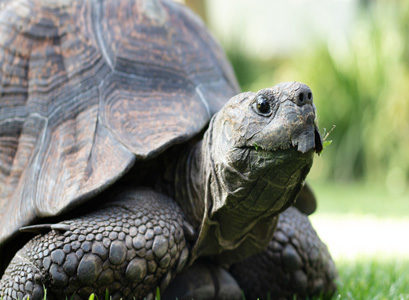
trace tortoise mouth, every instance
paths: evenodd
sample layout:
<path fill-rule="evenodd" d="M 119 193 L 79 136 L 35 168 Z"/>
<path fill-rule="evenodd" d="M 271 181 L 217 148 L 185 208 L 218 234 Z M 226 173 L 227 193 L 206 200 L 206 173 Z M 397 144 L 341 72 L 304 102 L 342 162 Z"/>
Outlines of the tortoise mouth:
<path fill-rule="evenodd" d="M 258 152 L 269 153 L 274 153 L 278 151 L 289 150 L 296 150 L 297 152 L 306 153 L 312 150 L 318 154 L 322 152 L 323 148 L 322 139 L 317 126 L 314 123 L 314 127 L 302 132 L 297 134 L 290 139 L 287 143 L 283 143 L 274 145 L 270 148 L 254 143 L 251 145 L 246 145 L 241 148 Z"/>
<path fill-rule="evenodd" d="M 318 155 L 319 154 L 322 152 L 323 148 L 322 138 L 319 132 L 317 125 L 315 125 L 314 128 L 314 135 L 315 151 Z"/>
<path fill-rule="evenodd" d="M 261 169 L 269 165 L 274 165 L 283 163 L 286 161 L 292 161 L 295 163 L 303 162 L 301 164 L 312 159 L 315 150 L 311 149 L 305 152 L 299 150 L 296 144 L 294 147 L 291 143 L 279 146 L 272 149 L 266 149 L 261 147 L 257 145 L 245 146 L 240 148 L 241 150 L 246 152 L 247 157 L 252 161 L 259 163 L 261 158 L 262 160 Z"/>
<path fill-rule="evenodd" d="M 294 146 L 290 143 L 286 144 L 288 145 L 281 145 L 277 147 L 270 149 L 266 149 L 261 146 L 257 144 L 254 144 L 250 146 L 245 146 L 241 148 L 246 149 L 252 151 L 263 153 L 272 153 L 272 154 L 279 151 L 288 150 L 297 150 L 297 146 Z"/>
<path fill-rule="evenodd" d="M 291 141 L 292 145 L 296 147 L 298 151 L 299 151 L 303 153 L 309 152 L 310 150 L 314 149 L 316 153 L 320 154 L 323 148 L 321 136 L 315 123 L 312 125 L 314 126 L 300 132 L 298 132 L 293 136 L 291 137 Z"/>

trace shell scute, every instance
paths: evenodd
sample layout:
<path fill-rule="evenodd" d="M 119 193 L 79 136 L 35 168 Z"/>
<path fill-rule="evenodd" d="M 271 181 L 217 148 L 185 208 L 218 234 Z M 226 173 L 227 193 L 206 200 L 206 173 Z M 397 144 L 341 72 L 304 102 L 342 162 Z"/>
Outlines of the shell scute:
<path fill-rule="evenodd" d="M 32 223 L 36 218 L 56 215 L 71 207 L 79 205 L 114 182 L 130 168 L 136 159 L 150 158 L 177 142 L 185 141 L 202 130 L 212 116 L 230 97 L 238 92 L 237 82 L 223 52 L 198 19 L 184 6 L 168 1 L 89 1 L 63 0 L 57 1 L 27 0 L 23 1 L 3 1 L 0 7 L 0 245 L 12 236 L 19 227 Z"/>

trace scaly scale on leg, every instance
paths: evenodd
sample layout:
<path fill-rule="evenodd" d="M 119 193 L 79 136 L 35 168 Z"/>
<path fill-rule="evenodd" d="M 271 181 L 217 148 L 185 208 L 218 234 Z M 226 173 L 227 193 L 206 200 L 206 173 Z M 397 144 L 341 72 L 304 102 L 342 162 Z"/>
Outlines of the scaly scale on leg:
<path fill-rule="evenodd" d="M 182 269 L 188 259 L 188 252 L 182 228 L 183 218 L 181 211 L 172 200 L 160 194 L 147 190 L 131 190 L 117 196 L 117 201 L 112 202 L 104 208 L 83 217 L 62 222 L 70 226 L 70 230 L 64 232 L 52 231 L 44 235 L 38 235 L 26 244 L 17 254 L 7 269 L 1 281 L 0 292 L 4 295 L 4 299 L 20 299 L 29 295 L 31 299 L 43 299 L 43 286 L 47 286 L 48 299 L 61 299 L 68 295 L 74 295 L 74 298 L 86 298 L 93 292 L 101 298 L 108 289 L 113 298 L 142 297 L 154 291 L 158 285 L 163 291 L 174 275 Z"/>

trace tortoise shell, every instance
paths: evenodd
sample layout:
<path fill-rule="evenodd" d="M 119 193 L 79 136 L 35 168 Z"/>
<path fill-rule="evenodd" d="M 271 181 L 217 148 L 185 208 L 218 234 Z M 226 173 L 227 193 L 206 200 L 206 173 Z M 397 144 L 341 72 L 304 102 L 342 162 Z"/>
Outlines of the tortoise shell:
<path fill-rule="evenodd" d="M 151 158 L 175 143 L 182 143 L 198 133 L 205 127 L 211 117 L 230 97 L 238 92 L 238 86 L 231 67 L 219 45 L 215 42 L 199 19 L 184 6 L 170 1 L 142 0 L 138 1 L 118 0 L 103 1 L 53 0 L 35 0 L 17 1 L 0 1 L 0 244 L 12 236 L 20 227 L 33 222 L 38 218 L 57 215 L 69 207 L 79 205 L 117 180 L 138 160 Z"/>

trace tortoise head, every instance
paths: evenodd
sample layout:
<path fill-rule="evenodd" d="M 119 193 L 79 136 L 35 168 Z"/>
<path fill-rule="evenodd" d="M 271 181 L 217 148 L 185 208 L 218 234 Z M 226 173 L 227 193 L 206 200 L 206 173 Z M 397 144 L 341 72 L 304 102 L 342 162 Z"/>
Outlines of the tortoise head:
<path fill-rule="evenodd" d="M 274 87 L 261 90 L 256 93 L 249 92 L 240 94 L 232 98 L 217 115 L 215 127 L 219 130 L 220 143 L 223 147 L 223 152 L 232 151 L 238 148 L 250 148 L 255 150 L 272 152 L 280 150 L 294 149 L 302 153 L 306 153 L 313 149 L 319 154 L 322 150 L 321 139 L 315 122 L 316 114 L 312 93 L 309 87 L 304 84 L 296 82 L 278 84 Z"/>
<path fill-rule="evenodd" d="M 249 231 L 250 227 L 263 218 L 270 218 L 289 206 L 295 199 L 312 164 L 314 152 L 320 153 L 322 149 L 321 138 L 315 122 L 316 114 L 312 92 L 307 85 L 296 82 L 282 83 L 271 88 L 261 90 L 256 93 L 248 92 L 236 95 L 217 114 L 211 122 L 211 144 L 210 153 L 215 171 L 216 183 L 212 188 L 213 200 L 210 214 L 212 219 L 216 219 L 220 224 L 221 236 L 238 237 L 244 233 Z"/>

